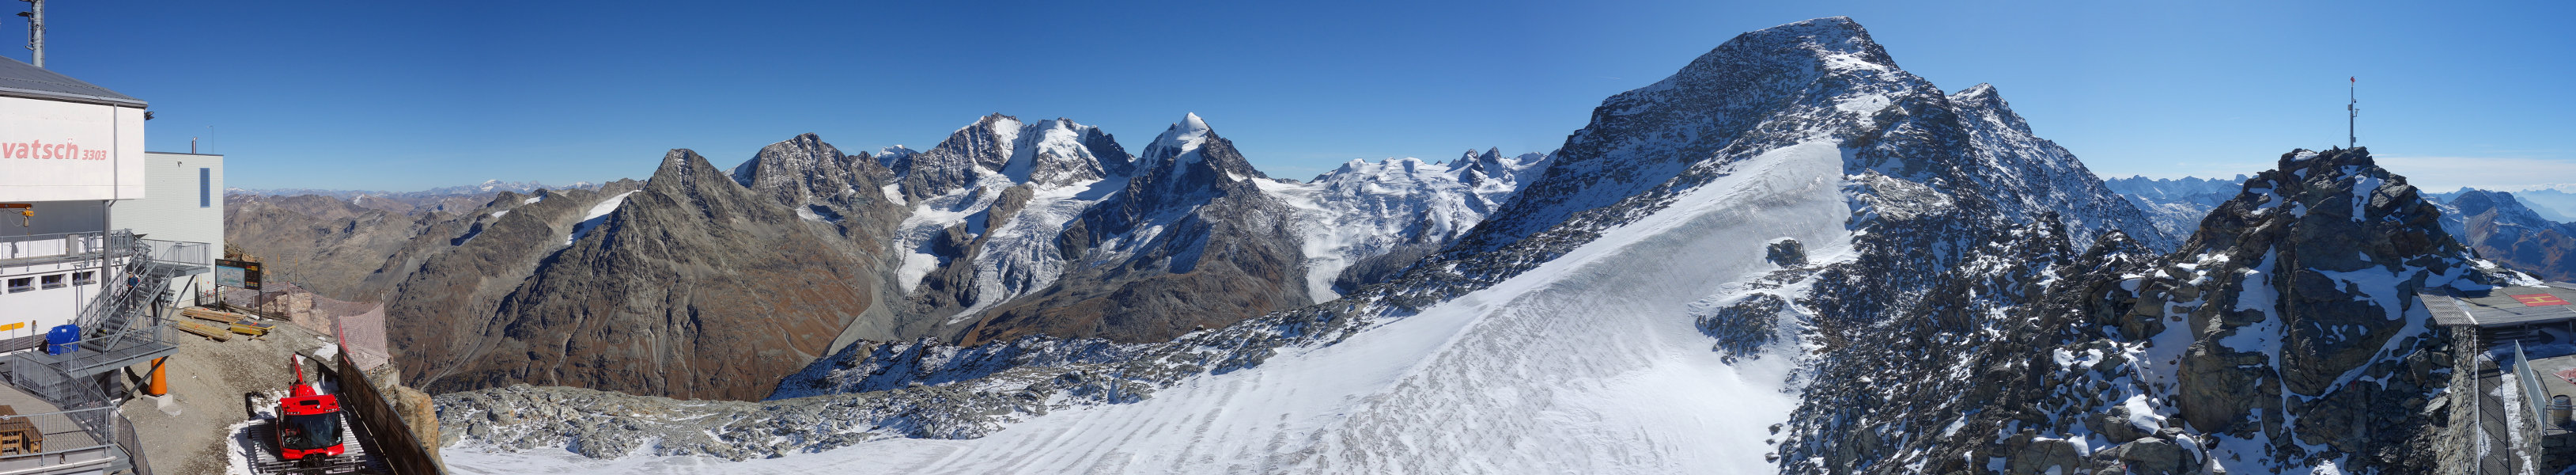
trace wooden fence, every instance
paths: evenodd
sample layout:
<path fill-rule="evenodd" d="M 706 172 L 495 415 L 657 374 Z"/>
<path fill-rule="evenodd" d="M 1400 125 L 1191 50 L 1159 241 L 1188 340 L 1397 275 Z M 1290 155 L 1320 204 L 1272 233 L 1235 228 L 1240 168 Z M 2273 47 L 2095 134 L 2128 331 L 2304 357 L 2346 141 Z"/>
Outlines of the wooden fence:
<path fill-rule="evenodd" d="M 369 432 L 376 436 L 377 446 L 367 448 L 370 452 L 380 455 L 398 475 L 431 475 L 444 473 L 435 458 L 428 453 L 428 446 L 419 441 L 389 399 L 360 371 L 358 366 L 349 356 L 350 352 L 344 347 L 339 349 L 334 359 L 343 409 L 354 413 Z"/>

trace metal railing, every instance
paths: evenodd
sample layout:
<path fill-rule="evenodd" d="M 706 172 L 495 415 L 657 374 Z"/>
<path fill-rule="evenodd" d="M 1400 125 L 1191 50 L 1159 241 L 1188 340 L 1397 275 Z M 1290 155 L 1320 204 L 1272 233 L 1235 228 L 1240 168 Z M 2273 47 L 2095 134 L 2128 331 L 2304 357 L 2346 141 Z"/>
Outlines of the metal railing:
<path fill-rule="evenodd" d="M 98 259 L 97 253 L 104 249 L 116 248 L 115 243 L 102 238 L 100 232 L 78 232 L 7 236 L 0 236 L 0 262 L 12 265 L 27 265 L 46 264 L 66 261 Z M 115 232 L 112 236 L 126 240 L 133 239 L 129 232 Z"/>
<path fill-rule="evenodd" d="M 55 470 L 91 470 L 90 466 L 115 465 L 118 450 L 134 454 L 139 445 L 116 444 L 117 436 L 133 438 L 130 423 L 116 413 L 117 407 L 104 407 L 37 414 L 0 416 L 0 433 L 20 438 L 15 444 L 0 444 L 0 471 L 13 473 L 48 472 Z M 106 425 L 112 433 L 91 432 L 83 421 L 115 421 Z M 149 471 L 140 463 L 132 463 L 139 470 Z"/>
<path fill-rule="evenodd" d="M 212 247 L 209 243 L 140 239 L 141 243 L 148 248 L 146 256 L 151 260 L 168 263 L 202 265 L 212 264 Z"/>
<path fill-rule="evenodd" d="M 2548 399 L 2546 391 L 2541 388 L 2542 383 L 2537 372 L 2530 369 L 2529 361 L 2520 342 L 2516 340 L 2514 350 L 2514 363 L 2517 380 L 2524 394 L 2523 399 L 2532 413 L 2532 424 L 2545 430 L 2556 428 L 2546 422 Z"/>

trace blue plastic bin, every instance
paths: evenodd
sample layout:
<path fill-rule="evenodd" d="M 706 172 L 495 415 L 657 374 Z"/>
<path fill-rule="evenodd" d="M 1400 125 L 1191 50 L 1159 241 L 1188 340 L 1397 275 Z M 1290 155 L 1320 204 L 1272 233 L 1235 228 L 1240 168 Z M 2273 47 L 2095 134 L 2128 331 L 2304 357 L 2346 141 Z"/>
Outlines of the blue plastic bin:
<path fill-rule="evenodd" d="M 80 338 L 80 331 L 77 325 L 67 324 L 51 328 L 47 333 L 45 348 L 48 355 L 59 355 L 77 352 Z"/>

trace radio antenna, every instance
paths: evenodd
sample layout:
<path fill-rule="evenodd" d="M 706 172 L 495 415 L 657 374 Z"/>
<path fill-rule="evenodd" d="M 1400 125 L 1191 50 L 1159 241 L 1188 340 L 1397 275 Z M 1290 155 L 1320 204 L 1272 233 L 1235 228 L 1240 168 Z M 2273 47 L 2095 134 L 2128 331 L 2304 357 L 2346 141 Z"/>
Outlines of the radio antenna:
<path fill-rule="evenodd" d="M 2357 105 L 2357 76 L 2348 78 L 2348 100 L 2352 101 L 2348 105 L 2348 143 L 2346 148 L 2353 148 L 2357 143 L 2356 131 L 2358 110 Z"/>

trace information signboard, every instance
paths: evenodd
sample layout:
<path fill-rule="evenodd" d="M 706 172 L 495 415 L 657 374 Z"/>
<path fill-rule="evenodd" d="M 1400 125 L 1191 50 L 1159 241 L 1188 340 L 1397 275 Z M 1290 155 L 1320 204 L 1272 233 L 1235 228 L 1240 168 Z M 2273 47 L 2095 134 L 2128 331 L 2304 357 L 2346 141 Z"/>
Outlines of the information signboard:
<path fill-rule="evenodd" d="M 242 261 L 223 259 L 217 259 L 215 273 L 216 285 L 257 290 L 261 288 L 261 266 L 259 262 L 253 261 Z"/>

